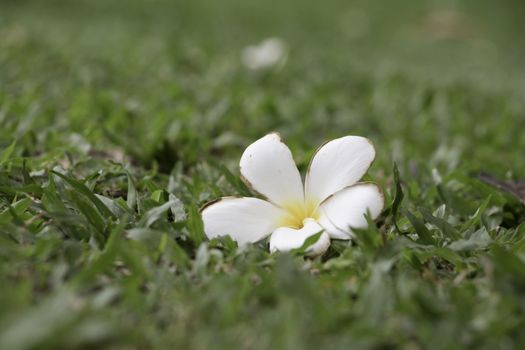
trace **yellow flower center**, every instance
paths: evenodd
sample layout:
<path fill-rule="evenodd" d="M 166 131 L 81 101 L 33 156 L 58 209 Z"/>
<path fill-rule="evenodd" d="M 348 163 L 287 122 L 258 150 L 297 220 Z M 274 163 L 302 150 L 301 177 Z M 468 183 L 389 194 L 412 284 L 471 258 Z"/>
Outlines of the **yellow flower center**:
<path fill-rule="evenodd" d="M 305 219 L 311 218 L 315 220 L 319 220 L 318 206 L 316 201 L 309 200 L 311 201 L 304 202 L 296 201 L 284 204 L 282 207 L 286 212 L 286 215 L 281 218 L 280 222 L 280 226 L 288 227 L 296 229 L 301 229 L 304 225 L 303 223 Z"/>

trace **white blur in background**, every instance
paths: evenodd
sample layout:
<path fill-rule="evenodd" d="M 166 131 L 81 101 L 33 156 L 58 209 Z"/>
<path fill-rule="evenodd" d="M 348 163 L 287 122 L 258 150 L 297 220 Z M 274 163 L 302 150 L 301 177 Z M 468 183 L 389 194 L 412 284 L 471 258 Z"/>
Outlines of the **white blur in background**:
<path fill-rule="evenodd" d="M 267 38 L 257 45 L 248 46 L 241 51 L 241 61 L 245 67 L 251 70 L 265 70 L 285 63 L 288 53 L 288 48 L 286 44 L 282 39 L 276 38 Z"/>

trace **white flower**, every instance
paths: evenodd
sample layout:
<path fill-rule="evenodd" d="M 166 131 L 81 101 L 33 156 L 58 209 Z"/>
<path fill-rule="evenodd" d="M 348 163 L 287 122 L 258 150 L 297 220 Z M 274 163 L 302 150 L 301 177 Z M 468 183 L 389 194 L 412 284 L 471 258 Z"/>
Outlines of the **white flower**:
<path fill-rule="evenodd" d="M 256 242 L 270 235 L 270 251 L 288 251 L 302 246 L 307 238 L 322 231 L 320 238 L 306 252 L 310 255 L 321 255 L 328 249 L 331 239 L 351 239 L 353 234 L 352 228 L 367 228 L 366 214 L 368 210 L 374 220 L 383 209 L 384 199 L 382 192 L 378 186 L 372 183 L 358 183 L 376 157 L 374 147 L 368 139 L 356 136 L 348 136 L 333 140 L 320 147 L 310 162 L 304 186 L 299 172 L 292 157 L 292 153 L 276 133 L 271 133 L 251 144 L 242 155 L 240 162 L 241 177 L 249 186 L 267 199 L 226 197 L 208 204 L 201 210 L 206 235 L 210 238 L 229 235 L 240 245 Z"/>
<path fill-rule="evenodd" d="M 241 54 L 241 62 L 249 69 L 254 70 L 258 70 L 270 68 L 285 60 L 287 53 L 287 48 L 285 43 L 280 38 L 267 38 L 258 45 L 244 48 Z"/>

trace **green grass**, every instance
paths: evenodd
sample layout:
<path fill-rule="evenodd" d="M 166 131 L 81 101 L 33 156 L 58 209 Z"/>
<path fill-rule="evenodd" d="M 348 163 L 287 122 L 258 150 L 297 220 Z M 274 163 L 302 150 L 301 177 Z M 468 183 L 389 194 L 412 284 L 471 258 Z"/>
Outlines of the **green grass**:
<path fill-rule="evenodd" d="M 245 349 L 349 348 L 354 349 L 514 349 L 525 348 L 525 207 L 515 198 L 478 180 L 482 170 L 504 180 L 525 178 L 525 135 L 523 2 L 464 1 L 441 4 L 430 1 L 286 1 L 279 5 L 241 0 L 180 2 L 160 1 L 10 1 L 0 3 L 0 318 L 0 349 L 118 348 Z M 359 233 L 354 244 L 334 242 L 325 257 L 312 260 L 286 254 L 270 255 L 265 242 L 238 251 L 230 239 L 206 241 L 197 208 L 219 196 L 250 193 L 239 181 L 237 164 L 245 146 L 272 130 L 281 132 L 303 174 L 314 150 L 324 140 L 351 134 L 366 136 L 375 142 L 378 158 L 366 177 L 382 185 L 388 206 L 375 224 Z M 286 66 L 265 72 L 248 72 L 238 60 L 242 48 L 270 36 L 282 37 L 291 48 Z M 394 162 L 400 170 L 399 180 L 394 177 Z"/>

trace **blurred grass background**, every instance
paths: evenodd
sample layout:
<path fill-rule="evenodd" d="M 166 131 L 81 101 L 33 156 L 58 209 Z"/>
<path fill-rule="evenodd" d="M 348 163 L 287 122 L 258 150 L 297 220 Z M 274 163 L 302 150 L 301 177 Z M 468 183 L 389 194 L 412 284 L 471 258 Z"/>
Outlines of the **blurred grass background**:
<path fill-rule="evenodd" d="M 485 170 L 506 181 L 525 178 L 525 40 L 525 2 L 516 0 L 415 1 L 306 1 L 288 0 L 275 3 L 247 0 L 199 1 L 4 0 L 0 1 L 0 277 L 0 346 L 6 349 L 57 348 L 312 348 L 321 346 L 361 348 L 510 349 L 523 347 L 525 264 L 523 207 L 517 200 L 477 181 L 475 175 Z M 247 191 L 234 178 L 239 157 L 248 144 L 272 130 L 280 131 L 303 171 L 316 147 L 324 140 L 349 134 L 368 136 L 376 145 L 378 158 L 369 175 L 384 187 L 390 204 L 396 193 L 392 170 L 394 160 L 400 168 L 405 198 L 399 215 L 390 208 L 355 248 L 336 242 L 324 260 L 306 261 L 288 256 L 269 256 L 263 245 L 236 252 L 229 240 L 204 243 L 196 209 L 208 200 Z M 290 49 L 285 66 L 253 73 L 241 64 L 241 49 L 270 37 L 280 37 Z M 401 233 L 394 228 L 397 214 Z"/>
<path fill-rule="evenodd" d="M 78 133 L 104 147 L 108 144 L 124 147 L 130 155 L 145 163 L 157 160 L 168 169 L 183 153 L 188 163 L 207 155 L 217 140 L 243 144 L 269 130 L 277 129 L 307 147 L 343 132 L 379 136 L 379 142 L 410 140 L 409 152 L 419 152 L 416 156 L 427 157 L 430 149 L 457 142 L 460 147 L 483 147 L 487 140 L 507 134 L 505 140 L 497 140 L 489 146 L 500 153 L 503 146 L 514 147 L 514 140 L 523 141 L 513 123 L 523 123 L 523 118 L 515 118 L 516 104 L 520 104 L 524 87 L 524 45 L 519 36 L 523 31 L 523 5 L 518 1 L 506 1 L 495 6 L 490 1 L 397 1 L 391 4 L 362 1 L 343 2 L 334 0 L 322 5 L 312 1 L 286 1 L 276 7 L 254 1 L 227 1 L 216 4 L 208 1 L 182 2 L 150 1 L 104 2 L 100 1 L 2 2 L 2 80 L 4 105 L 15 104 L 4 113 L 9 134 L 15 137 L 41 128 L 57 138 L 56 142 L 37 144 L 41 148 L 63 144 L 64 133 L 56 132 L 57 126 Z M 263 75 L 251 75 L 239 64 L 240 49 L 271 36 L 283 38 L 290 47 L 290 59 L 283 70 Z M 454 105 L 467 104 L 472 113 L 453 112 Z M 500 133 L 487 134 L 491 128 L 501 129 Z M 435 115 L 426 117 L 425 106 Z M 480 93 L 473 96 L 468 93 L 471 88 Z M 26 122 L 21 124 L 20 115 L 25 113 Z M 479 155 L 495 156 L 484 150 Z"/>

